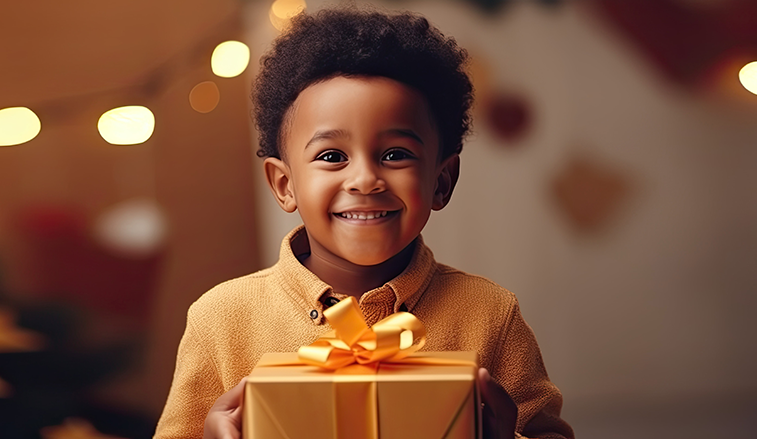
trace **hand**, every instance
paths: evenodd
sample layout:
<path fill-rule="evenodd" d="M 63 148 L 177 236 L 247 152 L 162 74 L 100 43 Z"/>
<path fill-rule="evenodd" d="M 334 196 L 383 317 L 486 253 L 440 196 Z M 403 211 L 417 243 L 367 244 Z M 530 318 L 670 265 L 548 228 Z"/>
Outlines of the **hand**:
<path fill-rule="evenodd" d="M 242 414 L 242 397 L 246 379 L 244 377 L 235 387 L 219 397 L 211 408 L 205 419 L 203 439 L 241 439 Z"/>
<path fill-rule="evenodd" d="M 515 436 L 515 430 L 517 418 L 517 407 L 505 390 L 493 380 L 488 372 L 485 368 L 480 368 L 477 378 L 483 404 L 482 414 L 483 436 L 486 439 L 513 439 Z"/>

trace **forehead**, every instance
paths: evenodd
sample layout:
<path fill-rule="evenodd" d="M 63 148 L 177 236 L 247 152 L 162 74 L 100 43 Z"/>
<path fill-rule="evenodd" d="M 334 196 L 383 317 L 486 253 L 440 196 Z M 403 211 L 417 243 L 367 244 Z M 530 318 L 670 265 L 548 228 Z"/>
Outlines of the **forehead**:
<path fill-rule="evenodd" d="M 339 76 L 312 85 L 303 90 L 292 105 L 282 138 L 284 147 L 288 154 L 293 149 L 302 148 L 317 131 L 340 130 L 346 132 L 349 137 L 362 138 L 369 138 L 387 130 L 400 129 L 413 130 L 424 140 L 424 144 L 438 149 L 438 135 L 426 100 L 421 93 L 411 87 L 397 81 L 383 77 L 347 77 Z"/>

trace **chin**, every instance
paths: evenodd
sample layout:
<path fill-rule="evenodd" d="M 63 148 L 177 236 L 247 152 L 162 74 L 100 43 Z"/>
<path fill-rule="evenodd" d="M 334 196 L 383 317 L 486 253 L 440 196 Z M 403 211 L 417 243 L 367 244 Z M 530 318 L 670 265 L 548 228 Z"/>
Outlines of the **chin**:
<path fill-rule="evenodd" d="M 356 255 L 348 259 L 352 264 L 363 266 L 375 266 L 387 261 L 391 257 L 376 257 L 375 254 L 361 253 L 360 255 Z"/>
<path fill-rule="evenodd" d="M 366 247 L 358 249 L 350 249 L 342 254 L 345 256 L 343 258 L 356 265 L 365 266 L 375 266 L 387 261 L 396 254 L 384 248 Z"/>

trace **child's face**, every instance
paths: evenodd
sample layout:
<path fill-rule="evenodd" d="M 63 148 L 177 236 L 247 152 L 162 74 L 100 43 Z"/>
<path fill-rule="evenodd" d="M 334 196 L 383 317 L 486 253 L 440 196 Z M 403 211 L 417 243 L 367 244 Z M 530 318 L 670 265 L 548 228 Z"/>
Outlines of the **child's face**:
<path fill-rule="evenodd" d="M 377 265 L 397 254 L 417 237 L 425 225 L 432 209 L 442 209 L 448 197 L 444 191 L 452 189 L 448 168 L 450 160 L 439 163 L 439 138 L 425 100 L 417 91 L 396 81 L 381 77 L 336 77 L 306 88 L 294 103 L 283 133 L 283 161 L 272 158 L 266 159 L 266 172 L 269 182 L 282 208 L 290 212 L 298 210 L 310 238 L 334 256 L 358 265 Z"/>

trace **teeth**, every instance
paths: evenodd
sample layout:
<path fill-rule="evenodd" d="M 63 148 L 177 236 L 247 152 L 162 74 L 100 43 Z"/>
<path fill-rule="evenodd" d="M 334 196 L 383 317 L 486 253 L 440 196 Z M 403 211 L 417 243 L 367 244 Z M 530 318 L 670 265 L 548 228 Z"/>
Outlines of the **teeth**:
<path fill-rule="evenodd" d="M 388 211 L 383 211 L 379 212 L 372 212 L 368 213 L 362 212 L 344 212 L 337 214 L 340 216 L 347 219 L 352 219 L 367 220 L 379 218 L 384 217 L 388 214 Z"/>

